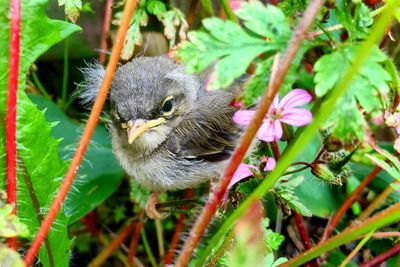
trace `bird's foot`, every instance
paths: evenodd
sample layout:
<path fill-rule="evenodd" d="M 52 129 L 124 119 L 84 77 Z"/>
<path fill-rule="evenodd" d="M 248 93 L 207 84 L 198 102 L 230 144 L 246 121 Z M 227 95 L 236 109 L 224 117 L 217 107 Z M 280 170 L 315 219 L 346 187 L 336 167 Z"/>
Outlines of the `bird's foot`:
<path fill-rule="evenodd" d="M 156 206 L 159 202 L 159 193 L 157 192 L 152 192 L 150 195 L 145 207 L 145 211 L 147 215 L 150 219 L 164 219 L 166 216 L 167 215 L 163 213 L 159 213 L 156 208 Z"/>

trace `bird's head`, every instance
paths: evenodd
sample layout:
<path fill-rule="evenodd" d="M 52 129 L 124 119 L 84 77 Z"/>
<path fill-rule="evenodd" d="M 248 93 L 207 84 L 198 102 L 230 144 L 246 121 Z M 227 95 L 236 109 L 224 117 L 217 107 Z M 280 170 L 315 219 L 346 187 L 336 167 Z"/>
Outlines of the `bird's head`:
<path fill-rule="evenodd" d="M 146 150 L 152 150 L 165 140 L 169 134 L 182 120 L 184 115 L 191 110 L 196 99 L 200 84 L 196 76 L 189 75 L 184 73 L 183 66 L 174 64 L 171 60 L 164 57 L 157 57 L 149 58 L 143 57 L 134 60 L 118 68 L 112 82 L 110 94 L 112 128 L 112 134 L 118 134 L 119 140 L 130 146 L 135 147 L 142 148 Z"/>

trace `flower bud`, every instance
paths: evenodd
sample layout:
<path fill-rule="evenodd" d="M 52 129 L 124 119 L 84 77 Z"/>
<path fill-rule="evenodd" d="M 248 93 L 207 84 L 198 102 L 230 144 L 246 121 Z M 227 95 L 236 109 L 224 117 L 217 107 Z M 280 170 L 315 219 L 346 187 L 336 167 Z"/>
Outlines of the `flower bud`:
<path fill-rule="evenodd" d="M 322 164 L 318 164 L 314 165 L 311 171 L 315 176 L 324 181 L 333 184 L 338 185 L 342 185 L 341 179 L 334 174 L 326 165 Z"/>

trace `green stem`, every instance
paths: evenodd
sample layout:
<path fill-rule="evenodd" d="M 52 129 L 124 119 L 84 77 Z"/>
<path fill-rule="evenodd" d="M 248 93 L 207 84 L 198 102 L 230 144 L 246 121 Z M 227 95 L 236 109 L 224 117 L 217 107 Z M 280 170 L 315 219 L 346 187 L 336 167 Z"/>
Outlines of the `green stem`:
<path fill-rule="evenodd" d="M 384 211 L 360 224 L 346 229 L 339 234 L 324 242 L 318 245 L 303 253 L 283 264 L 279 267 L 293 267 L 301 265 L 319 256 L 324 253 L 356 239 L 361 235 L 365 234 L 375 229 L 378 229 L 384 227 L 400 220 L 400 202 L 384 210 Z"/>
<path fill-rule="evenodd" d="M 164 258 L 165 254 L 164 243 L 163 234 L 163 230 L 162 225 L 160 219 L 156 219 L 154 220 L 156 231 L 157 240 L 159 252 L 159 258 L 162 260 Z"/>
<path fill-rule="evenodd" d="M 339 267 L 345 267 L 357 253 L 365 244 L 372 236 L 376 229 L 374 229 L 370 231 L 359 243 L 352 251 L 343 261 Z"/>
<path fill-rule="evenodd" d="M 40 92 L 46 99 L 51 100 L 51 99 L 50 95 L 49 95 L 44 87 L 40 81 L 35 71 L 32 72 L 32 77 L 33 81 L 37 88 Z"/>
<path fill-rule="evenodd" d="M 144 228 L 142 228 L 141 231 L 141 235 L 144 247 L 147 255 L 150 262 L 153 267 L 158 267 L 158 266 L 149 244 L 147 238 Z"/>
<path fill-rule="evenodd" d="M 228 19 L 232 21 L 237 22 L 237 19 L 230 7 L 228 1 L 229 0 L 220 0 L 220 2 Z"/>
<path fill-rule="evenodd" d="M 260 198 L 272 188 L 272 187 L 290 165 L 296 157 L 304 148 L 315 134 L 317 133 L 320 126 L 330 115 L 338 100 L 346 91 L 360 68 L 365 61 L 376 44 L 380 42 L 387 25 L 396 9 L 397 3 L 393 0 L 387 3 L 388 8 L 386 8 L 374 26 L 369 37 L 361 47 L 356 56 L 354 62 L 346 72 L 343 77 L 321 104 L 321 108 L 317 112 L 312 122 L 303 129 L 300 130 L 300 134 L 296 135 L 294 140 L 288 145 L 273 171 L 270 173 L 269 178 L 264 180 L 253 192 L 231 215 L 224 223 L 210 241 L 206 248 L 200 256 L 197 266 L 201 266 L 214 247 L 216 247 L 235 222 L 248 208 L 252 202 Z"/>

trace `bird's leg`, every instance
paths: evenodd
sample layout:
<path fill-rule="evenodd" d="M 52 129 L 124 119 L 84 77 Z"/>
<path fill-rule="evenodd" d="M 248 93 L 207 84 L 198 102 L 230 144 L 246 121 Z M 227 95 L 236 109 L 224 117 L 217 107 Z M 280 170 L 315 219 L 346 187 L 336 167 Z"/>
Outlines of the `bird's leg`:
<path fill-rule="evenodd" d="M 164 216 L 157 211 L 156 206 L 159 202 L 159 192 L 151 192 L 151 193 L 146 204 L 145 209 L 147 216 L 152 219 L 163 219 Z"/>

